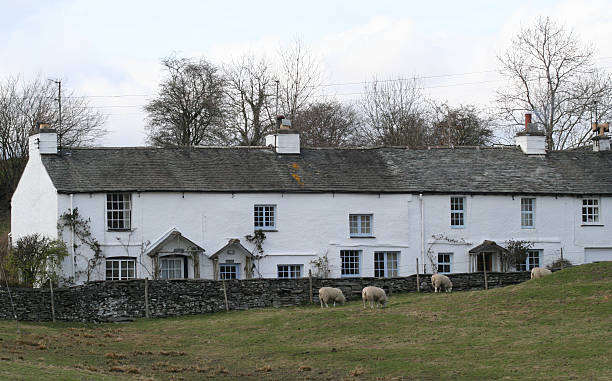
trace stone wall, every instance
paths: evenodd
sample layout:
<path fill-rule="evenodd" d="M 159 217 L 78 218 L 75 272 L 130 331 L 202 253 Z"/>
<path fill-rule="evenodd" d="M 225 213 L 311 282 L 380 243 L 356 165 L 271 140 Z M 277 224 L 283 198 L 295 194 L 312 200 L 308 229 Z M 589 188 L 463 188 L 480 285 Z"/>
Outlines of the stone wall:
<path fill-rule="evenodd" d="M 229 280 L 224 282 L 209 280 L 160 280 L 100 281 L 72 287 L 54 290 L 55 314 L 57 320 L 101 322 L 127 320 L 146 316 L 145 290 L 148 297 L 149 317 L 164 317 L 206 313 L 225 310 L 225 294 L 227 294 L 228 307 L 233 310 L 254 308 L 302 305 L 310 303 L 310 279 L 297 279 L 269 279 Z M 349 301 L 360 300 L 362 287 L 374 285 L 385 289 L 389 295 L 402 292 L 415 292 L 417 287 L 416 275 L 398 278 L 366 278 L 312 279 L 312 301 L 318 304 L 318 288 L 325 286 L 340 287 Z M 36 321 L 51 321 L 51 297 L 49 289 L 12 289 L 10 293 L 19 320 Z M 450 274 L 454 291 L 484 289 L 483 273 Z M 530 278 L 529 272 L 487 273 L 489 289 L 523 282 Z M 14 319 L 13 311 L 6 287 L 0 287 L 0 319 Z M 431 292 L 430 275 L 420 275 L 421 291 Z"/>

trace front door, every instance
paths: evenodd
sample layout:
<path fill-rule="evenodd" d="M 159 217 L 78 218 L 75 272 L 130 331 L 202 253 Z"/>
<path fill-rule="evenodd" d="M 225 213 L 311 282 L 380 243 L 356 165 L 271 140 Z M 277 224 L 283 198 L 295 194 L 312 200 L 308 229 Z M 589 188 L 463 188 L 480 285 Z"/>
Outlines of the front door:
<path fill-rule="evenodd" d="M 484 263 L 483 260 L 483 253 L 478 253 L 477 256 L 477 271 L 480 272 L 484 271 L 485 268 L 487 272 L 492 272 L 492 265 L 493 253 L 484 253 Z"/>

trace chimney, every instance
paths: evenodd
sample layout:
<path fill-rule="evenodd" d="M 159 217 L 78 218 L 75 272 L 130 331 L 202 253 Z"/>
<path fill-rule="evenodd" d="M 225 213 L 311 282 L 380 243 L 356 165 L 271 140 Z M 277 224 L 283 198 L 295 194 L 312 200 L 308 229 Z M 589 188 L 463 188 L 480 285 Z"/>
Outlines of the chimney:
<path fill-rule="evenodd" d="M 57 154 L 57 134 L 55 129 L 50 128 L 49 124 L 45 123 L 37 123 L 37 126 L 31 130 L 29 138 L 29 153 L 31 157 L 34 154 Z"/>
<path fill-rule="evenodd" d="M 610 151 L 609 123 L 604 123 L 600 124 L 596 123 L 592 123 L 592 131 L 598 134 L 592 138 L 593 144 L 593 151 L 597 152 L 604 151 Z"/>
<path fill-rule="evenodd" d="M 272 146 L 278 154 L 300 154 L 300 137 L 298 131 L 291 128 L 291 121 L 280 114 L 277 118 L 277 129 L 274 134 L 268 135 L 267 134 L 265 142 L 266 146 Z"/>
<path fill-rule="evenodd" d="M 525 154 L 532 155 L 542 155 L 546 154 L 546 142 L 545 133 L 538 129 L 536 124 L 532 123 L 532 115 L 528 112 L 525 116 L 525 130 L 518 132 L 515 138 L 516 145 L 520 147 Z"/>

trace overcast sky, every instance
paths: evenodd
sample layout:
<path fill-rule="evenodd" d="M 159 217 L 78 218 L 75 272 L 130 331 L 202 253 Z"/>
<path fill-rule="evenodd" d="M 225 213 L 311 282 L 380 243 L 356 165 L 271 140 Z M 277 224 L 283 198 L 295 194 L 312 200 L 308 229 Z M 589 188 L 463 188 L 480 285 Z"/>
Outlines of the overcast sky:
<path fill-rule="evenodd" d="M 508 46 L 513 35 L 540 16 L 549 16 L 573 29 L 582 40 L 596 48 L 597 65 L 612 70 L 612 1 L 466 1 L 355 1 L 180 1 L 115 1 L 73 0 L 37 1 L 0 0 L 0 78 L 13 75 L 61 78 L 66 89 L 90 98 L 92 106 L 108 115 L 106 126 L 110 133 L 101 143 L 105 145 L 133 146 L 145 144 L 143 104 L 156 92 L 161 76 L 160 59 L 173 53 L 187 57 L 203 56 L 214 62 L 221 63 L 249 52 L 263 53 L 272 59 L 280 47 L 300 38 L 320 60 L 325 84 L 340 84 L 370 80 L 374 76 L 386 78 L 436 76 L 422 79 L 421 84 L 433 98 L 453 104 L 474 104 L 485 107 L 492 103 L 496 88 L 503 85 L 497 72 L 496 56 Z M 320 93 L 334 95 L 345 101 L 358 100 L 362 85 L 323 86 Z"/>

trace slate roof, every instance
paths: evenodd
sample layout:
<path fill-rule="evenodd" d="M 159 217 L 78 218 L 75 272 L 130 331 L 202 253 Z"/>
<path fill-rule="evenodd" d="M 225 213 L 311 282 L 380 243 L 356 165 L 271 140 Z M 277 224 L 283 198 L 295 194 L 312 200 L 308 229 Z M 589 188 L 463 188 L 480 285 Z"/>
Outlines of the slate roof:
<path fill-rule="evenodd" d="M 140 147 L 136 148 L 84 148 L 64 149 L 59 155 L 43 155 L 42 160 L 59 193 L 88 193 L 116 191 L 255 192 L 324 192 L 484 194 L 488 193 L 531 194 L 612 194 L 612 152 L 556 151 L 542 156 L 527 156 L 518 148 L 443 148 L 421 149 L 389 148 L 358 148 L 342 149 L 320 148 L 303 148 L 300 155 L 277 155 L 272 148 L 258 147 L 233 147 L 159 148 Z"/>

